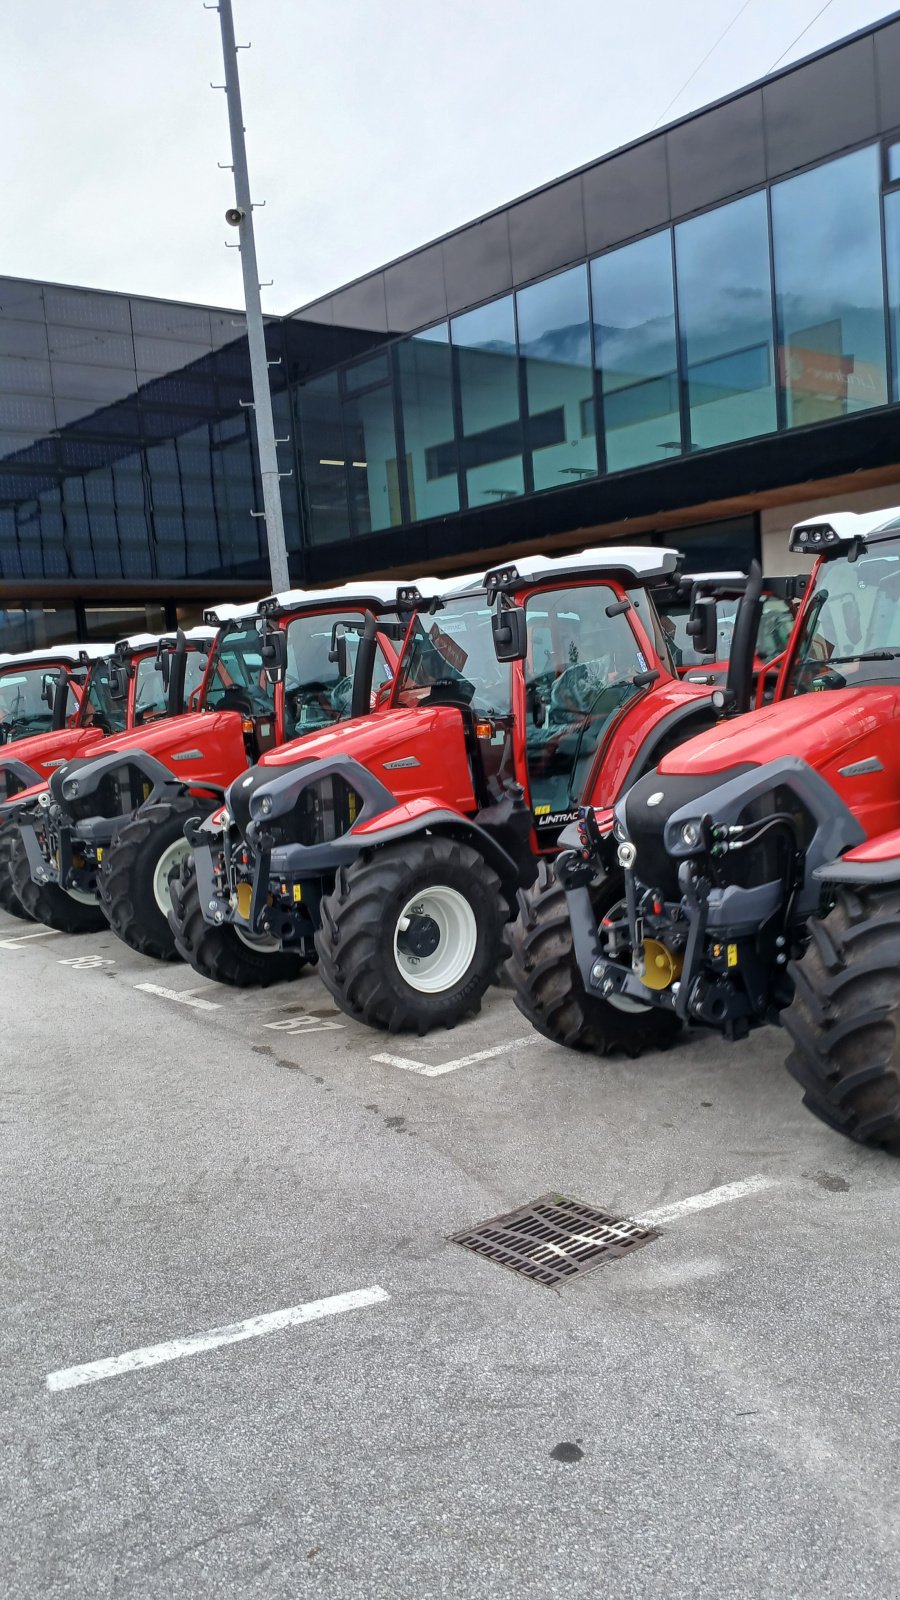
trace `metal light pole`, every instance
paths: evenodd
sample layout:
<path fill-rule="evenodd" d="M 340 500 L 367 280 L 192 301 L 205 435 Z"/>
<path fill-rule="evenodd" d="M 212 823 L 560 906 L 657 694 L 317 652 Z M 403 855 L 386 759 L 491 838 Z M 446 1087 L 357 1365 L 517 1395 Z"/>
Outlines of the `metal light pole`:
<path fill-rule="evenodd" d="M 227 99 L 236 207 L 226 214 L 226 220 L 238 227 L 244 291 L 259 465 L 263 492 L 264 511 L 251 513 L 265 518 L 272 586 L 274 593 L 287 589 L 290 584 L 275 434 L 253 224 L 253 212 L 248 171 L 231 0 L 218 0 L 218 4 L 204 8 L 217 10 L 220 18 L 225 77 L 224 87 Z"/>

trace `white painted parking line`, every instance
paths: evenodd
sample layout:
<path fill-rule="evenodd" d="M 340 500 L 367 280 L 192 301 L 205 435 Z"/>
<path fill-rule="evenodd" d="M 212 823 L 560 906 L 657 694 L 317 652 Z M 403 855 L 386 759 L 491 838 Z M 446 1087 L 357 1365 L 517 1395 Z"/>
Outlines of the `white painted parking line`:
<path fill-rule="evenodd" d="M 536 1033 L 526 1037 L 515 1039 L 444 1063 L 428 1063 L 387 1053 L 374 1054 L 369 1060 L 428 1077 L 437 1077 L 517 1050 L 544 1042 Z"/>
<path fill-rule="evenodd" d="M 19 949 L 21 945 L 30 940 L 51 937 L 59 937 L 57 930 L 46 928 L 33 932 L 14 935 L 8 938 L 0 939 L 0 948 Z"/>
<path fill-rule="evenodd" d="M 345 1293 L 256 1316 L 237 1323 L 131 1350 L 116 1356 L 53 1372 L 46 1377 L 46 1389 L 55 1392 L 97 1382 L 107 1378 L 199 1354 L 223 1346 L 237 1343 L 334 1315 L 375 1305 L 390 1298 L 386 1291 L 375 1285 L 365 1289 Z"/>
<path fill-rule="evenodd" d="M 145 982 L 134 985 L 135 989 L 147 993 L 198 1009 L 208 1010 L 221 1009 L 219 1003 L 208 1001 L 198 997 L 191 991 L 179 992 L 151 982 Z"/>
<path fill-rule="evenodd" d="M 690 1213 L 700 1211 L 754 1195 L 779 1186 L 779 1180 L 762 1175 L 755 1175 L 746 1179 L 719 1186 L 699 1194 L 642 1213 L 634 1219 L 637 1223 L 656 1226 Z"/>

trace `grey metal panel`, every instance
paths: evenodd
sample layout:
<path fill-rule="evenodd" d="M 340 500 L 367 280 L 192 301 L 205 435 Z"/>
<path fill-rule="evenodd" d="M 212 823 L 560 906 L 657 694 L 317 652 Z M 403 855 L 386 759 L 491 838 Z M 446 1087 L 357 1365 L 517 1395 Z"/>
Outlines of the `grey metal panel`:
<path fill-rule="evenodd" d="M 670 195 L 673 215 L 678 216 L 707 206 L 741 191 L 765 183 L 766 173 L 762 94 L 756 91 L 718 107 L 672 130 L 667 136 Z"/>
<path fill-rule="evenodd" d="M 593 253 L 666 223 L 670 215 L 665 137 L 661 136 L 624 152 L 585 171 L 582 177 L 587 252 Z"/>
<path fill-rule="evenodd" d="M 801 67 L 795 72 L 762 87 L 768 176 L 775 177 L 877 135 L 874 43 L 871 35 Z"/>
<path fill-rule="evenodd" d="M 900 21 L 876 32 L 874 39 L 879 118 L 879 126 L 882 131 L 889 131 L 900 127 Z"/>
<path fill-rule="evenodd" d="M 444 279 L 443 246 L 439 243 L 425 248 L 385 269 L 384 274 L 388 327 L 392 333 L 409 332 L 447 317 L 447 299 Z"/>
<path fill-rule="evenodd" d="M 509 212 L 510 246 L 514 281 L 519 284 L 585 257 L 586 247 L 581 176 L 577 175 L 512 206 Z"/>
<path fill-rule="evenodd" d="M 330 326 L 334 326 L 334 315 L 332 301 L 332 297 L 327 297 L 293 313 L 290 320 L 309 322 Z"/>
<path fill-rule="evenodd" d="M 443 254 L 448 310 L 453 313 L 509 290 L 512 285 L 512 272 L 509 243 L 508 214 L 504 212 L 462 230 L 443 241 Z"/>
<path fill-rule="evenodd" d="M 356 328 L 385 333 L 388 329 L 383 272 L 379 271 L 336 293 L 331 298 L 335 326 Z"/>

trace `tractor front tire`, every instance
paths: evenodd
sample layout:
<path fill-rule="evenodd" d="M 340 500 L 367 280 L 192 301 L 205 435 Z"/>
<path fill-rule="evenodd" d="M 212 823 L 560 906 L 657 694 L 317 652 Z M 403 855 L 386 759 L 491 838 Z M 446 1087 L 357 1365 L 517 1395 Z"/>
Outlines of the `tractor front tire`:
<path fill-rule="evenodd" d="M 506 968 L 513 987 L 516 1006 L 538 1032 L 556 1044 L 606 1057 L 620 1052 L 631 1058 L 670 1047 L 681 1030 L 681 1021 L 671 1012 L 652 1006 L 621 1009 L 586 992 L 577 965 L 566 898 L 551 863 L 542 858 L 534 884 L 519 893 L 519 914 L 510 931 L 511 956 Z M 623 898 L 622 882 L 614 880 L 591 894 L 592 905 L 597 921 Z"/>
<path fill-rule="evenodd" d="M 486 989 L 498 980 L 498 968 L 507 952 L 504 942 L 505 906 L 499 878 L 477 850 L 462 841 L 441 835 L 422 836 L 371 850 L 338 872 L 334 890 L 321 901 L 321 926 L 316 936 L 320 975 L 339 1007 L 354 1020 L 389 1032 L 412 1031 L 421 1036 L 438 1027 L 450 1028 L 479 1011 Z"/>
<path fill-rule="evenodd" d="M 212 806 L 187 796 L 180 796 L 141 809 L 123 825 L 103 856 L 98 883 L 100 904 L 113 931 L 132 949 L 159 961 L 177 961 L 178 954 L 168 918 L 171 907 L 173 881 L 180 875 L 181 863 L 191 851 L 183 832 L 187 819 L 210 813 Z"/>
<path fill-rule="evenodd" d="M 0 829 L 0 909 L 14 916 L 28 921 L 32 920 L 15 891 L 12 880 L 11 865 L 11 853 L 13 844 L 18 833 L 14 823 L 8 823 Z"/>
<path fill-rule="evenodd" d="M 265 940 L 246 942 L 232 924 L 211 925 L 204 920 L 193 856 L 188 854 L 182 862 L 180 877 L 171 884 L 172 904 L 169 920 L 176 953 L 204 978 L 235 988 L 263 988 L 297 979 L 304 967 L 311 963 L 303 954 L 282 950 L 273 940 L 271 947 Z"/>
<path fill-rule="evenodd" d="M 20 832 L 16 829 L 10 852 L 10 869 L 14 891 L 29 917 L 57 931 L 70 934 L 99 932 L 106 928 L 106 920 L 96 899 L 87 895 L 82 896 L 66 890 L 56 884 L 37 884 L 32 879 L 28 858 Z"/>
<path fill-rule="evenodd" d="M 781 1019 L 794 1044 L 786 1067 L 803 1089 L 803 1104 L 829 1127 L 858 1142 L 900 1154 L 900 887 L 889 885 L 878 887 L 838 887 L 834 907 L 824 918 L 813 917 L 809 923 L 810 943 L 802 958 L 789 968 L 795 987 L 794 997 Z"/>

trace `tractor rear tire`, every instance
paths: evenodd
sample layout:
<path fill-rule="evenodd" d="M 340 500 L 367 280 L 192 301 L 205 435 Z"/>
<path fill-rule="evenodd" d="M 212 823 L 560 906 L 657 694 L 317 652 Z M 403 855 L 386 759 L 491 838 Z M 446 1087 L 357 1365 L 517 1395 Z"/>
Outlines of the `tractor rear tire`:
<path fill-rule="evenodd" d="M 11 854 L 12 846 L 17 835 L 17 831 L 14 823 L 8 823 L 0 829 L 0 909 L 16 917 L 28 921 L 32 920 L 15 891 L 12 880 L 11 867 Z"/>
<path fill-rule="evenodd" d="M 781 1018 L 794 1044 L 786 1066 L 803 1090 L 803 1105 L 832 1129 L 858 1142 L 900 1154 L 900 888 L 894 886 L 837 888 L 834 908 L 823 918 L 810 919 L 810 943 L 802 958 L 789 968 L 795 987 L 794 999 Z"/>
<path fill-rule="evenodd" d="M 508 952 L 503 940 L 506 909 L 499 878 L 480 853 L 466 842 L 433 834 L 367 851 L 338 873 L 334 889 L 321 902 L 321 926 L 316 935 L 320 977 L 340 1008 L 353 1019 L 387 1032 L 412 1031 L 421 1036 L 438 1027 L 450 1028 L 479 1011 L 485 991 L 498 980 L 498 967 Z"/>
<path fill-rule="evenodd" d="M 244 942 L 232 924 L 213 925 L 204 921 L 193 855 L 188 855 L 182 862 L 180 877 L 171 884 L 172 907 L 169 917 L 176 953 L 204 978 L 235 988 L 265 988 L 277 983 L 295 981 L 311 960 L 302 954 Z"/>
<path fill-rule="evenodd" d="M 32 880 L 28 857 L 20 833 L 17 828 L 10 851 L 10 868 L 14 890 L 29 917 L 57 931 L 70 934 L 101 932 L 106 928 L 106 920 L 97 901 L 89 898 L 81 899 L 56 884 L 37 884 Z"/>
<path fill-rule="evenodd" d="M 179 875 L 182 861 L 191 851 L 183 832 L 187 819 L 211 813 L 211 804 L 187 796 L 180 796 L 141 809 L 123 825 L 103 856 L 98 883 L 100 904 L 112 929 L 131 949 L 157 960 L 174 961 L 179 958 L 168 917 L 172 901 L 172 882 Z"/>
<path fill-rule="evenodd" d="M 535 883 L 519 894 L 519 916 L 510 929 L 511 956 L 506 968 L 512 982 L 516 1007 L 539 1033 L 556 1044 L 606 1057 L 620 1052 L 633 1059 L 653 1050 L 666 1050 L 680 1034 L 682 1023 L 673 1013 L 651 1006 L 623 1010 L 586 992 L 577 964 L 565 894 L 549 861 L 541 859 Z M 591 896 L 597 922 L 624 895 L 621 881 L 612 880 Z"/>

